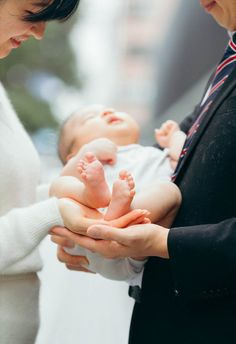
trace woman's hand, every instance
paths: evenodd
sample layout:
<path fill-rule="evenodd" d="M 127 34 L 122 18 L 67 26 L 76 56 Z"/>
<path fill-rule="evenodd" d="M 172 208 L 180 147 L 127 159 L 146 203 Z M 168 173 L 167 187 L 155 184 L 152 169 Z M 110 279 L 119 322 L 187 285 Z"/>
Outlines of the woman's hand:
<path fill-rule="evenodd" d="M 88 227 L 98 223 L 105 224 L 116 227 L 120 228 L 125 227 L 132 224 L 142 223 L 146 223 L 148 220 L 147 216 L 149 215 L 148 211 L 139 209 L 136 209 L 117 219 L 108 222 L 108 221 L 103 220 L 102 215 L 97 211 L 86 207 L 70 199 L 63 198 L 58 200 L 59 204 L 59 208 L 66 228 L 73 232 L 83 234 L 81 235 L 86 235 L 87 229 Z"/>
<path fill-rule="evenodd" d="M 91 251 L 99 253 L 107 258 L 135 257 L 146 256 L 157 256 L 163 258 L 169 258 L 167 243 L 168 234 L 169 230 L 160 226 L 152 224 L 147 224 L 135 225 L 125 228 L 118 228 L 100 224 L 102 225 L 94 225 L 88 228 L 86 236 L 73 233 L 64 228 L 57 227 L 53 232 L 56 235 L 62 236 Z"/>
<path fill-rule="evenodd" d="M 64 263 L 69 270 L 81 271 L 82 272 L 87 272 L 95 274 L 95 272 L 93 272 L 86 268 L 84 267 L 89 265 L 89 263 L 86 257 L 84 256 L 79 256 L 71 255 L 64 250 L 62 246 L 58 246 L 57 253 L 57 257 L 60 262 Z"/>
<path fill-rule="evenodd" d="M 99 222 L 99 219 L 94 220 L 86 217 L 84 212 L 83 210 L 84 206 L 71 199 L 63 198 L 62 198 L 58 200 L 59 208 L 65 227 L 76 233 L 86 234 L 86 231 L 89 226 L 98 222 Z"/>
<path fill-rule="evenodd" d="M 73 248 L 75 247 L 75 243 L 71 240 L 55 235 L 51 235 L 51 240 L 58 245 L 57 253 L 57 257 L 60 262 L 65 263 L 66 267 L 71 270 L 81 271 L 86 272 L 94 273 L 86 268 L 85 266 L 90 264 L 88 260 L 85 256 L 71 255 L 67 253 L 64 249 L 65 248 Z"/>

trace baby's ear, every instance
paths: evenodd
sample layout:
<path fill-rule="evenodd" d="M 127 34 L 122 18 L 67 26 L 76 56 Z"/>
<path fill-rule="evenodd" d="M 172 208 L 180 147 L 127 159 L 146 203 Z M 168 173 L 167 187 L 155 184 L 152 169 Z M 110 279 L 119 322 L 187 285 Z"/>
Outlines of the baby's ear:
<path fill-rule="evenodd" d="M 65 159 L 65 164 L 72 158 L 73 158 L 75 154 L 73 153 L 71 153 L 67 155 Z"/>

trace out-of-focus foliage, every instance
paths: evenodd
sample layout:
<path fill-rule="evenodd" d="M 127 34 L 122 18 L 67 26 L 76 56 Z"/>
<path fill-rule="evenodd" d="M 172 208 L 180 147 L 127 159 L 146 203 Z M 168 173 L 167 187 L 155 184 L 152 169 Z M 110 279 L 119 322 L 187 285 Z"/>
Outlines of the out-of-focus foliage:
<path fill-rule="evenodd" d="M 8 93 L 9 97 L 14 101 L 14 106 L 20 118 L 23 125 L 28 132 L 34 132 L 41 128 L 46 127 L 51 127 L 53 128 L 57 126 L 57 121 L 51 113 L 50 107 L 49 107 L 48 103 L 34 97 L 28 94 L 27 90 L 23 87 L 16 89 L 12 87 Z"/>
<path fill-rule="evenodd" d="M 60 79 L 69 86 L 79 87 L 80 83 L 75 72 L 75 57 L 69 43 L 68 36 L 71 29 L 77 17 L 75 16 L 65 23 L 49 23 L 47 27 L 44 39 L 41 42 L 31 38 L 30 40 L 22 44 L 20 48 L 13 51 L 7 58 L 0 60 L 0 78 L 7 90 L 13 104 L 20 118 L 28 131 L 33 132 L 43 127 L 56 127 L 56 121 L 51 112 L 50 107 L 46 100 L 41 97 L 32 87 L 32 80 L 37 83 L 37 76 L 42 75 L 50 77 L 54 76 Z"/>

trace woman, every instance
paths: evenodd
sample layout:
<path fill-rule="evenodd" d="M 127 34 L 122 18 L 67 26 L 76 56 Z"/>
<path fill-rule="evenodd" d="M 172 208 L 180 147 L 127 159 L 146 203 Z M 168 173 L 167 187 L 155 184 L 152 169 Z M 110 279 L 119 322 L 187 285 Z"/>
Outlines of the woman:
<path fill-rule="evenodd" d="M 66 226 L 71 229 L 82 230 L 88 226 L 91 222 L 80 215 L 77 205 L 69 201 L 52 198 L 36 203 L 37 189 L 39 178 L 39 159 L 33 146 L 17 117 L 8 99 L 2 86 L 0 86 L 0 148 L 1 152 L 0 167 L 0 188 L 1 192 L 0 207 L 0 335 L 0 343 L 23 344 L 33 343 L 38 329 L 38 303 L 39 281 L 36 273 L 41 269 L 41 263 L 38 252 L 37 247 L 40 242 L 54 226 Z M 77 8 L 79 0 L 44 0 L 36 2 L 31 0 L 0 0 L 0 57 L 4 58 L 10 53 L 12 49 L 17 48 L 25 41 L 32 36 L 36 39 L 42 39 L 44 34 L 47 20 L 64 20 L 70 17 Z M 84 258 L 76 258 L 83 262 Z"/>
<path fill-rule="evenodd" d="M 188 135 L 180 160 L 173 178 L 180 189 L 183 197 L 183 203 L 170 230 L 151 224 L 127 227 L 123 230 L 102 225 L 93 226 L 88 229 L 87 236 L 80 236 L 63 229 L 56 229 L 54 233 L 71 240 L 86 248 L 100 253 L 107 257 L 142 256 L 152 256 L 146 265 L 143 278 L 141 293 L 131 291 L 136 300 L 130 331 L 130 344 L 154 343 L 231 344 L 236 342 L 235 324 L 236 314 L 236 208 L 235 204 L 236 184 L 236 165 L 235 161 L 236 141 L 236 37 L 236 0 L 201 0 L 200 2 L 205 11 L 211 14 L 218 24 L 230 31 L 231 38 L 223 58 L 209 81 L 202 99 L 192 114 L 182 122 L 181 127 Z M 60 248 L 58 257 L 71 267 L 81 268 Z M 59 244 L 63 244 L 63 239 L 54 235 L 53 240 Z"/>

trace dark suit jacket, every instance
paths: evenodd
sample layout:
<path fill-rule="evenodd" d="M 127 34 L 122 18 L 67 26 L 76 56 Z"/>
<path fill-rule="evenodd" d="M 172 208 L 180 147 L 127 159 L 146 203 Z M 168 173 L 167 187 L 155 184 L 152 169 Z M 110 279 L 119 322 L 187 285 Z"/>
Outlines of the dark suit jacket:
<path fill-rule="evenodd" d="M 183 202 L 169 235 L 168 244 L 170 260 L 165 260 L 157 258 L 150 258 L 146 266 L 143 279 L 142 294 L 142 302 L 135 305 L 130 332 L 130 343 L 134 344 L 145 343 L 150 344 L 155 343 L 171 344 L 175 343 L 188 344 L 231 344 L 236 343 L 236 281 L 236 110 L 236 67 L 226 81 L 207 114 L 200 127 L 184 160 L 176 180 L 183 197 Z M 195 110 L 181 125 L 184 130 L 188 130 L 199 112 L 197 106 Z"/>

